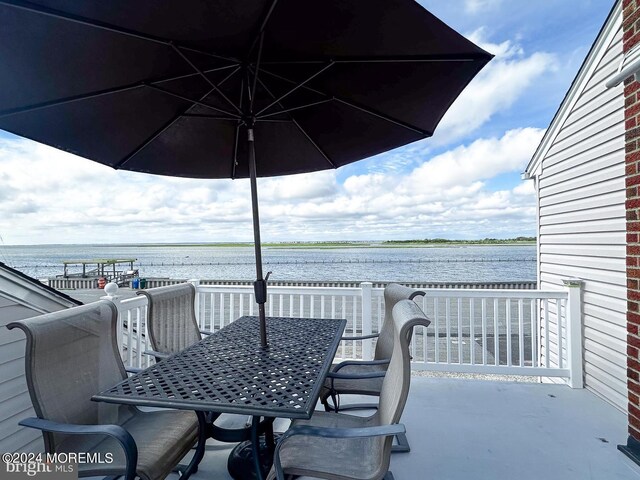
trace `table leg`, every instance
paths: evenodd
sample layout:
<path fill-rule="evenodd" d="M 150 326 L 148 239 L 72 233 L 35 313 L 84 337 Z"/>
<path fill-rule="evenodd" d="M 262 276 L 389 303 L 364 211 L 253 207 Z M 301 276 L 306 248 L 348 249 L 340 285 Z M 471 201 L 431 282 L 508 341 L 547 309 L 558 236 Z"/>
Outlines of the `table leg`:
<path fill-rule="evenodd" d="M 261 480 L 266 477 L 272 465 L 275 446 L 275 439 L 273 433 L 273 423 L 276 418 L 266 418 L 260 423 L 261 416 L 253 416 L 250 431 L 250 439 L 239 444 L 234 448 L 230 454 L 227 465 L 229 473 L 235 480 Z"/>
<path fill-rule="evenodd" d="M 188 466 L 181 476 L 181 480 L 187 480 L 191 474 L 196 472 L 200 462 L 204 456 L 207 438 L 209 437 L 208 430 L 208 425 L 206 421 L 205 413 L 198 411 L 196 413 L 199 422 L 198 435 L 198 441 L 196 450 Z"/>
<path fill-rule="evenodd" d="M 275 439 L 274 435 L 273 424 L 276 418 L 271 418 L 266 420 L 265 431 L 265 437 L 266 445 L 273 456 L 275 449 Z"/>
<path fill-rule="evenodd" d="M 253 456 L 254 466 L 257 480 L 263 480 L 262 466 L 260 460 L 260 447 L 259 434 L 260 416 L 253 416 L 251 428 L 251 445 Z"/>

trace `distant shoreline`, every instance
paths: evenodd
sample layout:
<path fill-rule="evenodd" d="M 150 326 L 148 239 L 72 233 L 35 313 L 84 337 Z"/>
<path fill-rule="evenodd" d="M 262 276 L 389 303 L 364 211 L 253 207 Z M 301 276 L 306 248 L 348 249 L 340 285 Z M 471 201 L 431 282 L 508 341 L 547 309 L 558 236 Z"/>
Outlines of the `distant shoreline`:
<path fill-rule="evenodd" d="M 279 242 L 263 242 L 262 247 L 277 249 L 303 249 L 307 248 L 322 249 L 355 248 L 427 248 L 481 246 L 525 246 L 536 245 L 536 238 L 519 237 L 515 239 L 454 240 L 442 239 L 408 240 L 371 241 L 321 241 Z M 176 248 L 191 247 L 214 248 L 253 248 L 253 242 L 239 242 L 183 243 L 178 242 L 174 243 L 125 243 L 103 244 L 57 244 L 25 245 L 4 245 L 13 247 L 26 246 L 34 247 L 39 246 L 67 246 L 78 245 L 119 247 Z"/>

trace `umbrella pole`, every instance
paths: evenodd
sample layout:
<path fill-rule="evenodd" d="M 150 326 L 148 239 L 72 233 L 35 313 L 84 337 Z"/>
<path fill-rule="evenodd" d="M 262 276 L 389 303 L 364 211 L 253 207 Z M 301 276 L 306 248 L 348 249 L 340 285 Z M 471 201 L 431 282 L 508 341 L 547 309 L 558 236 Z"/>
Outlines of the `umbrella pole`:
<path fill-rule="evenodd" d="M 266 282 L 263 276 L 261 246 L 257 188 L 257 177 L 254 138 L 253 128 L 248 128 L 249 166 L 250 173 L 251 191 L 253 221 L 256 273 L 257 279 L 254 283 L 254 289 L 256 301 L 259 309 L 260 339 L 262 347 L 267 347 L 267 340 L 265 310 L 265 306 L 267 295 L 267 289 Z"/>

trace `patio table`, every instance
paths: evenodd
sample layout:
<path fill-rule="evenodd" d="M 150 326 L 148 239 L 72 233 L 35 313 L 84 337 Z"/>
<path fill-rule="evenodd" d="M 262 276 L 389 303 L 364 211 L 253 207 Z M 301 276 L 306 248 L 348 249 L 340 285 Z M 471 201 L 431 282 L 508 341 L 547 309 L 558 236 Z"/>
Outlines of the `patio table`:
<path fill-rule="evenodd" d="M 323 383 L 334 357 L 346 324 L 346 320 L 275 317 L 268 318 L 269 347 L 260 346 L 259 323 L 257 316 L 244 316 L 179 353 L 149 367 L 105 391 L 93 396 L 93 400 L 114 403 L 193 410 L 198 414 L 202 439 L 205 427 L 204 412 L 234 413 L 252 416 L 252 446 L 257 479 L 263 478 L 259 462 L 258 425 L 260 417 L 310 418 L 317 402 Z"/>

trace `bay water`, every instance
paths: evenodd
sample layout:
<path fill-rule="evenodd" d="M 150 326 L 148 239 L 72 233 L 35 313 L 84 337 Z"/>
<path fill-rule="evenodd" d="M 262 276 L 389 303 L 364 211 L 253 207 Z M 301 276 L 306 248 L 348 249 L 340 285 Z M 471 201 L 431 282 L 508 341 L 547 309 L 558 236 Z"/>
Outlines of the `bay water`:
<path fill-rule="evenodd" d="M 272 280 L 309 281 L 438 282 L 499 282 L 536 280 L 536 245 L 478 245 L 389 247 L 382 244 L 378 246 L 299 246 L 293 247 L 263 246 L 264 272 L 272 271 Z M 0 245 L 0 261 L 35 278 L 43 278 L 63 274 L 63 261 L 118 258 L 123 259 L 136 259 L 133 267 L 139 269 L 140 277 L 165 277 L 183 279 L 238 280 L 255 280 L 254 250 L 252 246 L 166 245 L 39 245 L 17 246 Z"/>

